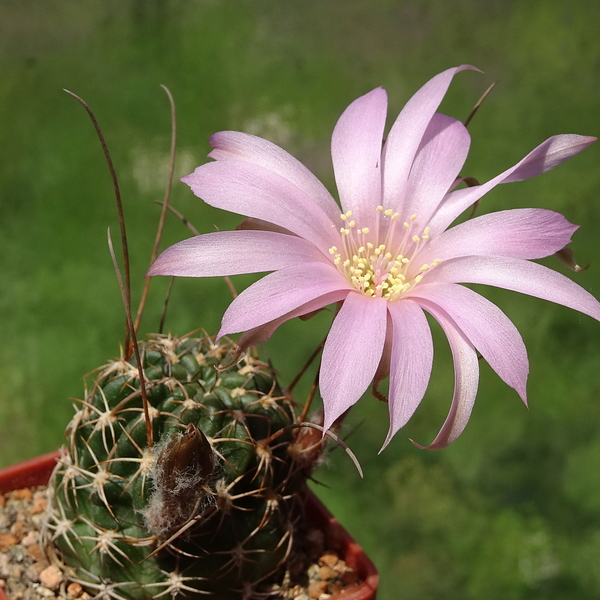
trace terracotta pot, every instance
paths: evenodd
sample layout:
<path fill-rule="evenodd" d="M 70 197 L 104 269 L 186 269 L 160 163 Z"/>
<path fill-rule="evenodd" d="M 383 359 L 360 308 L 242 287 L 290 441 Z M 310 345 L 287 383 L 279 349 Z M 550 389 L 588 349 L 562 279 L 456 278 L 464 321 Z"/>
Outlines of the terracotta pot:
<path fill-rule="evenodd" d="M 332 596 L 328 600 L 375 600 L 378 583 L 378 574 L 373 564 L 359 546 L 312 492 L 307 493 L 307 512 L 313 524 L 318 528 L 326 532 L 327 536 L 339 541 L 342 549 L 341 558 L 353 569 L 357 572 L 363 583 L 342 593 Z M 59 453 L 55 451 L 0 470 L 0 493 L 5 493 L 17 489 L 47 484 Z M 0 588 L 0 600 L 9 600 L 5 593 Z"/>

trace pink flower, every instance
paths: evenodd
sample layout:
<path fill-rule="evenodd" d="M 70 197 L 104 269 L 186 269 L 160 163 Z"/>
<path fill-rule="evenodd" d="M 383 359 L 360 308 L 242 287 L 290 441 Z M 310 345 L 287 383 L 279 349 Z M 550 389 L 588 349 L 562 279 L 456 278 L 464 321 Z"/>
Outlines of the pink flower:
<path fill-rule="evenodd" d="M 265 341 L 284 322 L 334 303 L 341 303 L 324 346 L 320 371 L 320 390 L 324 405 L 326 429 L 359 399 L 374 380 L 376 385 L 389 374 L 390 429 L 383 447 L 410 418 L 425 395 L 432 367 L 433 345 L 425 311 L 439 323 L 449 340 L 455 367 L 454 395 L 448 417 L 430 448 L 440 448 L 454 441 L 466 426 L 476 395 L 479 375 L 478 352 L 525 403 L 528 362 L 525 346 L 515 326 L 499 308 L 461 283 L 487 284 L 521 292 L 573 308 L 600 321 L 600 302 L 563 275 L 529 260 L 548 256 L 566 247 L 577 228 L 559 214 L 545 209 L 515 209 L 486 214 L 449 228 L 457 217 L 498 184 L 523 180 L 550 170 L 588 147 L 596 138 L 573 135 L 552 136 L 514 166 L 484 184 L 455 190 L 471 141 L 464 124 L 436 111 L 454 75 L 469 66 L 447 69 L 426 83 L 405 105 L 382 146 L 387 106 L 387 93 L 380 87 L 355 100 L 341 115 L 332 135 L 332 160 L 343 214 L 331 195 L 307 168 L 278 146 L 249 134 L 227 131 L 211 136 L 211 161 L 182 179 L 207 204 L 249 217 L 243 229 L 200 235 L 169 247 L 153 264 L 148 274 L 202 277 L 273 271 L 241 293 L 226 310 L 219 336 L 246 331 L 239 343 L 242 348 Z"/>

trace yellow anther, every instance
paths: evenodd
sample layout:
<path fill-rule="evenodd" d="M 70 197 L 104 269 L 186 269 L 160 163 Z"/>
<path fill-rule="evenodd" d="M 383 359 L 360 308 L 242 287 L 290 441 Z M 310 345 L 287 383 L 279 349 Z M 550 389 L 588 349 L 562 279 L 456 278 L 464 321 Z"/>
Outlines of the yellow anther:
<path fill-rule="evenodd" d="M 381 221 L 377 226 L 375 235 L 371 235 L 370 227 L 360 227 L 355 220 L 351 219 L 352 211 L 347 211 L 340 216 L 344 225 L 339 229 L 341 236 L 345 236 L 340 250 L 334 245 L 327 250 L 333 258 L 333 262 L 344 275 L 355 289 L 369 297 L 385 298 L 390 301 L 395 301 L 421 281 L 424 274 L 442 262 L 439 258 L 428 264 L 422 264 L 415 277 L 412 273 L 409 279 L 406 273 L 411 262 L 410 258 L 424 241 L 429 239 L 430 227 L 423 228 L 420 236 L 415 234 L 419 231 L 413 224 L 417 219 L 417 214 L 410 215 L 403 224 L 407 234 L 402 234 L 391 222 L 400 218 L 399 213 L 380 205 L 375 208 L 376 213 L 382 213 L 390 222 L 381 229 Z M 409 257 L 404 256 L 406 251 Z"/>

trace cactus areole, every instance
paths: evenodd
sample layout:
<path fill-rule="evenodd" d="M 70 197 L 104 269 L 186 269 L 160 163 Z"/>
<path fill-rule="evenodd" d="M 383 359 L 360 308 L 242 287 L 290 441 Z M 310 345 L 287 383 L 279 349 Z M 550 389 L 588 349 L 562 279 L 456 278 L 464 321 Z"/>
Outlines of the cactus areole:
<path fill-rule="evenodd" d="M 293 426 L 298 422 L 293 401 L 280 390 L 270 366 L 249 356 L 232 365 L 235 348 L 230 342 L 215 344 L 211 338 L 156 336 L 140 345 L 154 443 L 148 443 L 137 364 L 124 360 L 112 361 L 101 369 L 67 429 L 68 446 L 51 478 L 51 504 L 46 533 L 73 571 L 73 577 L 96 596 L 127 599 L 216 597 L 220 600 L 273 596 L 273 584 L 282 578 L 295 545 L 301 513 L 298 494 L 320 453 L 306 443 L 306 431 Z M 320 433 L 315 443 L 320 447 Z"/>

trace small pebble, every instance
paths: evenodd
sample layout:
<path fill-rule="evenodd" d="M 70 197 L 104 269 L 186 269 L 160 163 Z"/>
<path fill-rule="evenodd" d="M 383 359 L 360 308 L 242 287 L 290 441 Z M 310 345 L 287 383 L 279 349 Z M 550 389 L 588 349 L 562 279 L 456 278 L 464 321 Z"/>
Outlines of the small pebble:
<path fill-rule="evenodd" d="M 0 533 L 0 551 L 4 551 L 13 546 L 17 544 L 19 540 L 16 536 L 10 533 Z"/>
<path fill-rule="evenodd" d="M 335 579 L 338 575 L 331 567 L 324 565 L 319 568 L 318 577 L 321 580 L 328 580 Z"/>
<path fill-rule="evenodd" d="M 59 587 L 63 580 L 63 576 L 59 568 L 55 565 L 50 565 L 42 571 L 39 575 L 40 582 L 47 588 L 51 590 L 55 590 Z"/>
<path fill-rule="evenodd" d="M 43 491 L 39 491 L 34 493 L 33 498 L 33 504 L 31 510 L 31 514 L 40 514 L 44 512 L 47 507 L 47 502 L 46 495 Z"/>
<path fill-rule="evenodd" d="M 36 561 L 41 561 L 45 560 L 45 555 L 39 544 L 35 543 L 34 544 L 27 546 L 26 549 L 29 555 L 33 557 Z"/>
<path fill-rule="evenodd" d="M 68 594 L 70 598 L 78 598 L 82 595 L 83 591 L 83 589 L 81 585 L 77 583 L 73 582 L 68 585 L 67 590 L 67 594 Z"/>
<path fill-rule="evenodd" d="M 27 533 L 21 540 L 21 544 L 25 546 L 29 546 L 35 544 L 37 544 L 39 540 L 39 532 L 37 531 L 32 530 Z"/>
<path fill-rule="evenodd" d="M 32 497 L 32 493 L 31 489 L 27 488 L 22 488 L 24 489 L 14 490 L 12 493 L 12 498 L 15 500 L 30 500 Z"/>
<path fill-rule="evenodd" d="M 339 558 L 337 554 L 329 552 L 325 552 L 319 559 L 319 564 L 327 566 L 332 568 L 339 562 Z"/>
<path fill-rule="evenodd" d="M 307 590 L 309 597 L 316 600 L 320 599 L 321 595 L 326 593 L 328 584 L 326 581 L 314 581 L 309 584 Z"/>
<path fill-rule="evenodd" d="M 14 522 L 10 528 L 10 532 L 14 535 L 20 538 L 23 536 L 24 532 L 23 533 L 24 525 L 24 518 L 21 516 L 19 516 L 18 520 Z"/>

